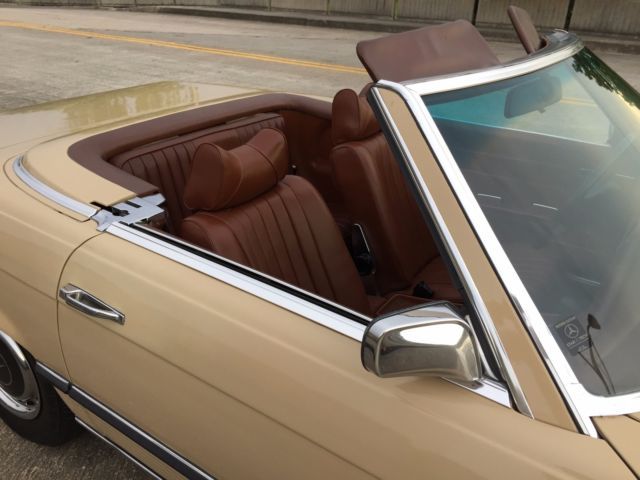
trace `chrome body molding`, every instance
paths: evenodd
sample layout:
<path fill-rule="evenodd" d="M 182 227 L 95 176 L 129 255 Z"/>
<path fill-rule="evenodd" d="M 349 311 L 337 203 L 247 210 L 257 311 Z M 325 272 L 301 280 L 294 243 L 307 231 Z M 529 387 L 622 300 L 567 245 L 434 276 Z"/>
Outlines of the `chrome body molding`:
<path fill-rule="evenodd" d="M 385 81 L 379 82 L 378 87 L 389 89 L 399 94 L 407 104 L 431 147 L 456 196 L 484 247 L 496 271 L 557 385 L 578 426 L 583 433 L 596 438 L 598 433 L 590 417 L 628 414 L 640 411 L 640 392 L 612 397 L 604 397 L 590 394 L 577 378 L 551 332 L 497 238 L 421 97 L 425 95 L 499 81 L 536 71 L 567 59 L 579 52 L 584 47 L 575 36 L 558 32 L 549 38 L 553 41 L 540 55 L 534 55 L 518 63 L 445 80 L 441 78 L 423 82 L 399 84 Z"/>
<path fill-rule="evenodd" d="M 216 480 L 213 476 L 193 464 L 160 441 L 145 432 L 82 390 L 48 367 L 38 362 L 38 369 L 44 373 L 43 378 L 49 380 L 50 378 L 61 379 L 69 385 L 66 394 L 73 400 L 150 453 L 185 477 L 194 480 Z M 125 452 L 124 453 L 137 464 L 159 478 L 156 474 Z M 119 449 L 111 441 L 106 441 Z M 104 436 L 97 434 L 102 438 L 106 440 Z M 92 432 L 96 432 L 89 427 Z M 83 426 L 88 427 L 82 422 Z"/>
<path fill-rule="evenodd" d="M 444 379 L 454 384 L 480 395 L 504 406 L 510 408 L 514 408 L 509 390 L 503 383 L 489 378 L 483 378 L 478 381 L 471 383 L 460 382 L 449 379 Z"/>
<path fill-rule="evenodd" d="M 19 156 L 13 162 L 13 169 L 16 175 L 33 190 L 53 202 L 65 208 L 81 215 L 88 219 L 97 213 L 99 209 L 90 205 L 80 202 L 57 191 L 35 177 L 26 169 L 23 163 L 23 156 Z"/>
<path fill-rule="evenodd" d="M 76 416 L 75 421 L 86 430 L 96 437 L 101 440 L 137 466 L 153 479 L 158 480 L 164 480 L 161 476 L 157 474 L 151 469 L 120 447 L 115 443 L 97 431 L 79 418 Z"/>
<path fill-rule="evenodd" d="M 136 197 L 110 207 L 109 210 L 103 209 L 99 211 L 91 217 L 98 225 L 97 230 L 104 231 L 113 223 L 119 221 L 127 224 L 131 224 L 141 222 L 150 222 L 156 219 L 164 219 L 165 215 L 165 210 L 159 206 L 165 202 L 164 196 L 160 193 L 156 193 L 142 198 Z"/>
<path fill-rule="evenodd" d="M 362 339 L 366 325 L 371 319 L 354 311 L 349 310 L 289 284 L 285 284 L 279 280 L 226 259 L 174 237 L 155 230 L 151 231 L 141 227 L 135 228 L 119 223 L 114 223 L 107 228 L 107 232 L 141 247 L 170 259 L 206 275 L 238 288 L 283 308 L 305 317 L 314 322 L 358 341 Z M 333 312 L 322 306 L 268 284 L 258 278 L 263 278 L 273 283 L 281 284 L 289 290 L 296 291 L 305 296 L 315 299 L 318 303 L 333 306 L 335 311 L 342 310 L 359 319 L 360 323 L 337 313 Z M 185 249 L 182 245 L 198 253 L 193 253 Z M 236 265 L 237 270 L 224 265 Z"/>
<path fill-rule="evenodd" d="M 371 90 L 376 108 L 382 116 L 392 138 L 392 142 L 396 144 L 401 154 L 403 167 L 417 187 L 423 204 L 432 218 L 455 269 L 471 301 L 471 306 L 480 322 L 493 354 L 497 362 L 502 376 L 505 380 L 511 393 L 516 409 L 522 413 L 532 418 L 533 416 L 527 400 L 485 304 L 474 282 L 454 239 L 447 226 L 436 204 L 434 199 L 420 174 L 410 152 L 377 89 L 380 83 Z M 482 389 L 477 389 L 476 393 L 482 393 Z"/>

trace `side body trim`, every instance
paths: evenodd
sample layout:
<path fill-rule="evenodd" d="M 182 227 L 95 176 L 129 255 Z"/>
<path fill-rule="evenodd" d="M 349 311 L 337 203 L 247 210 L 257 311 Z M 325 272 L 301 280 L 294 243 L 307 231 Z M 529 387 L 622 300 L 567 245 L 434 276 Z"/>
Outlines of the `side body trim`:
<path fill-rule="evenodd" d="M 72 399 L 114 428 L 142 447 L 185 477 L 194 480 L 215 480 L 215 478 L 190 462 L 161 442 L 128 421 L 79 388 L 73 385 L 66 379 L 37 361 L 37 368 L 46 380 L 53 379 L 58 382 L 62 379 L 69 387 L 65 393 Z"/>
<path fill-rule="evenodd" d="M 71 387 L 70 382 L 60 375 L 39 362 L 36 362 L 36 367 L 35 369 L 36 373 L 42 377 L 63 393 L 68 394 Z"/>
<path fill-rule="evenodd" d="M 161 476 L 148 467 L 143 463 L 120 447 L 115 443 L 105 436 L 101 434 L 79 418 L 76 416 L 76 422 L 85 429 L 92 434 L 114 449 L 123 456 L 139 467 L 141 469 L 150 476 L 156 480 L 163 480 Z"/>
<path fill-rule="evenodd" d="M 50 187 L 38 179 L 29 172 L 24 165 L 23 160 L 23 156 L 20 156 L 13 161 L 13 169 L 16 175 L 33 190 L 57 204 L 83 216 L 88 219 L 98 212 L 97 208 L 78 201 L 61 193 Z"/>
<path fill-rule="evenodd" d="M 353 311 L 347 310 L 343 307 L 276 279 L 201 249 L 176 238 L 142 226 L 128 226 L 118 222 L 108 226 L 107 232 L 132 243 L 214 278 L 229 284 L 307 318 L 312 321 L 360 342 L 363 336 L 365 327 L 372 319 Z M 270 282 L 279 286 L 269 285 Z M 338 312 L 346 311 L 344 315 Z"/>

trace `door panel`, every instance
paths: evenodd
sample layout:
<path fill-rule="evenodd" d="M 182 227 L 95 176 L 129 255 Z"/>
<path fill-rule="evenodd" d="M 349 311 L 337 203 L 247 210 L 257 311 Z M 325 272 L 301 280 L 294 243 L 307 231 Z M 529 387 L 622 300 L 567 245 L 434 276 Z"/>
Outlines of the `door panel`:
<path fill-rule="evenodd" d="M 74 284 L 127 315 L 124 325 L 88 317 L 59 302 L 60 328 L 62 343 L 72 382 L 134 424 L 218 478 L 404 478 L 495 478 L 510 473 L 521 478 L 538 478 L 543 470 L 551 477 L 564 477 L 568 471 L 598 478 L 617 469 L 614 456 L 605 443 L 538 422 L 442 379 L 416 378 L 380 379 L 364 371 L 359 360 L 360 343 L 271 303 L 106 233 L 88 242 L 72 256 L 62 276 L 61 285 Z M 598 458 L 600 467 L 583 468 L 583 457 Z"/>

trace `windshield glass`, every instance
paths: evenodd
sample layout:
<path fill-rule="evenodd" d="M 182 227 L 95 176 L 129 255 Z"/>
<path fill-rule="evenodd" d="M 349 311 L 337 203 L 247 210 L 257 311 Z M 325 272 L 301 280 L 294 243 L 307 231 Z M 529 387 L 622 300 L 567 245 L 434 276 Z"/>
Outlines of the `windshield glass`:
<path fill-rule="evenodd" d="M 605 397 L 640 391 L 640 166 L 640 95 L 589 51 L 584 49 L 574 57 L 542 70 L 512 79 L 456 91 L 424 96 L 424 101 L 496 235 L 578 378 L 591 393 Z"/>

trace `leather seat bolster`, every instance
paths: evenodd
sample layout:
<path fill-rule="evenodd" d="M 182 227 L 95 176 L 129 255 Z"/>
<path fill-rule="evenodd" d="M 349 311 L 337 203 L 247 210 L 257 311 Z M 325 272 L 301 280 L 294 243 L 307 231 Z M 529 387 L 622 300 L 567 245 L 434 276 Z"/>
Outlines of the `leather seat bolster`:
<path fill-rule="evenodd" d="M 511 4 L 508 8 L 508 15 L 525 50 L 529 54 L 533 53 L 544 47 L 547 42 L 540 35 L 527 11 Z"/>
<path fill-rule="evenodd" d="M 360 95 L 350 89 L 343 89 L 336 94 L 332 106 L 332 138 L 334 145 L 342 143 L 366 138 L 380 131 L 380 127 L 371 108 L 366 99 L 365 95 Z"/>

